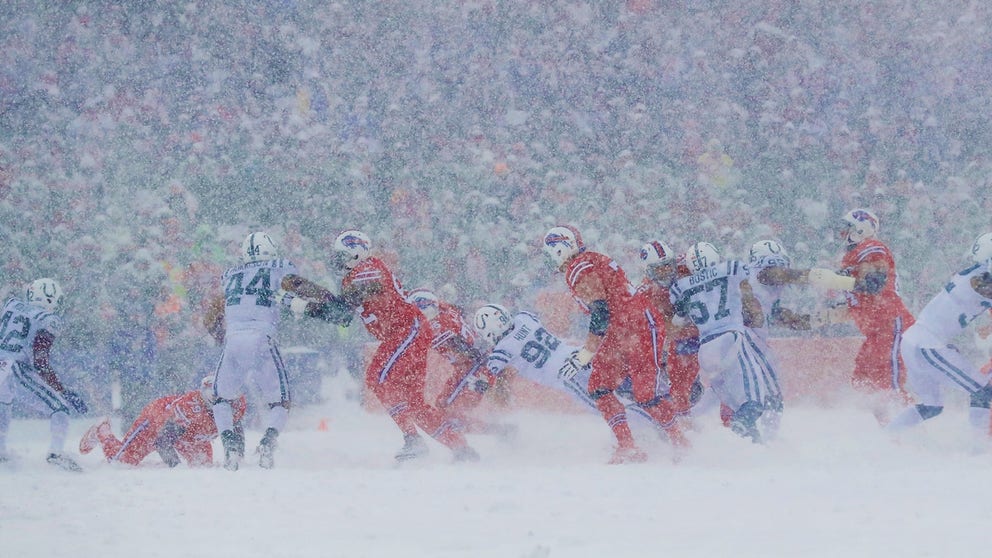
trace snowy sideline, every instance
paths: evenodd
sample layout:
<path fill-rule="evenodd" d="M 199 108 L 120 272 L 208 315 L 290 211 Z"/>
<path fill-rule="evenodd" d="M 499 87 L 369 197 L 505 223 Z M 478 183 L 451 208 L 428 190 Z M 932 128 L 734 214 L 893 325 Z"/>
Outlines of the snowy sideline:
<path fill-rule="evenodd" d="M 387 557 L 478 557 L 731 556 L 739 557 L 812 556 L 974 556 L 986 551 L 992 484 L 987 479 L 991 453 L 976 453 L 967 435 L 965 413 L 958 407 L 898 441 L 884 435 L 870 413 L 850 403 L 826 409 L 809 406 L 787 409 L 779 439 L 764 448 L 738 439 L 709 416 L 696 419 L 692 451 L 676 464 L 669 448 L 646 430 L 634 431 L 652 457 L 647 464 L 607 466 L 613 438 L 597 415 L 515 412 L 505 419 L 522 427 L 513 443 L 471 435 L 484 460 L 475 464 L 452 464 L 448 451 L 434 443 L 424 462 L 395 467 L 390 456 L 402 442 L 393 425 L 382 415 L 368 413 L 342 395 L 344 378 L 330 383 L 326 402 L 296 412 L 282 438 L 275 470 L 261 470 L 252 461 L 235 474 L 221 469 L 166 469 L 155 455 L 140 469 L 107 464 L 95 453 L 77 458 L 87 471 L 79 475 L 56 470 L 44 462 L 48 436 L 44 420 L 13 421 L 9 446 L 18 457 L 12 466 L 0 470 L 0 555 L 7 557 Z M 74 420 L 67 447 L 74 456 L 76 441 L 92 420 Z M 256 444 L 261 432 L 248 432 L 248 445 Z"/>

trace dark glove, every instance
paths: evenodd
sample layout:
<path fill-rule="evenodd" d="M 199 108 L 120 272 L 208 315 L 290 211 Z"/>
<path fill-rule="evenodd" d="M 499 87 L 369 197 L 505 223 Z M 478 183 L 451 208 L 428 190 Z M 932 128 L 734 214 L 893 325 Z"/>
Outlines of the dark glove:
<path fill-rule="evenodd" d="M 483 377 L 478 376 L 473 374 L 473 376 L 469 378 L 468 383 L 468 387 L 472 390 L 481 394 L 483 394 L 489 389 L 490 385 L 488 381 Z"/>
<path fill-rule="evenodd" d="M 185 429 L 172 421 L 168 421 L 163 427 L 155 441 L 155 448 L 165 464 L 171 468 L 176 466 L 181 462 L 175 446 L 180 437 L 185 433 Z"/>
<path fill-rule="evenodd" d="M 88 407 L 81 397 L 76 392 L 69 390 L 65 390 L 62 395 L 65 399 L 78 414 L 86 414 L 88 410 Z"/>

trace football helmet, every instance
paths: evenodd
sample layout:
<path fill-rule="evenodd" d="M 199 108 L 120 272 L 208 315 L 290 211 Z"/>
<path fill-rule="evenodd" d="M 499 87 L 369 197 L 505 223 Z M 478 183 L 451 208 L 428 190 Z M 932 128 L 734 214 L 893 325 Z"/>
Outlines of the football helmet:
<path fill-rule="evenodd" d="M 649 279 L 660 282 L 667 282 L 674 278 L 676 257 L 674 253 L 668 245 L 660 241 L 650 241 L 642 246 L 639 255 L 645 269 L 645 274 Z"/>
<path fill-rule="evenodd" d="M 779 258 L 783 260 L 788 264 L 790 260 L 784 248 L 775 240 L 766 239 L 755 242 L 750 249 L 749 262 L 753 264 L 764 258 Z"/>
<path fill-rule="evenodd" d="M 974 242 L 971 251 L 971 257 L 975 263 L 986 264 L 990 272 L 992 272 L 992 232 L 979 236 Z"/>
<path fill-rule="evenodd" d="M 484 338 L 494 345 L 501 340 L 512 326 L 512 321 L 507 309 L 499 304 L 488 304 L 478 309 L 475 313 L 473 325 L 476 331 Z"/>
<path fill-rule="evenodd" d="M 693 245 L 685 254 L 686 264 L 690 272 L 694 274 L 706 268 L 717 265 L 721 260 L 720 254 L 712 244 L 707 242 L 700 242 Z"/>
<path fill-rule="evenodd" d="M 201 381 L 200 386 L 200 393 L 205 403 L 212 404 L 214 401 L 214 391 L 215 379 L 213 375 L 209 375 L 204 377 Z"/>
<path fill-rule="evenodd" d="M 580 234 L 574 227 L 566 225 L 551 228 L 545 235 L 543 241 L 543 248 L 544 252 L 549 258 L 556 269 L 561 269 L 564 264 L 575 255 L 585 250 L 585 247 Z"/>
<path fill-rule="evenodd" d="M 433 320 L 439 315 L 439 299 L 436 294 L 429 290 L 424 288 L 420 288 L 412 291 L 407 295 L 406 300 L 420 309 L 428 320 Z"/>
<path fill-rule="evenodd" d="M 842 219 L 843 225 L 842 233 L 846 242 L 850 245 L 855 245 L 866 239 L 876 236 L 879 229 L 879 219 L 874 213 L 867 209 L 860 208 L 849 211 Z"/>
<path fill-rule="evenodd" d="M 55 312 L 59 310 L 64 298 L 64 292 L 59 284 L 56 280 L 49 278 L 38 278 L 28 285 L 25 291 L 25 298 L 26 302 L 50 312 Z"/>
<path fill-rule="evenodd" d="M 359 263 L 368 257 L 371 249 L 371 243 L 367 235 L 360 231 L 356 230 L 346 230 L 338 235 L 333 244 L 333 259 L 335 264 L 342 269 L 352 269 Z"/>
<path fill-rule="evenodd" d="M 264 232 L 255 232 L 249 234 L 242 243 L 241 248 L 241 256 L 243 263 L 276 259 L 279 255 L 275 244 L 269 235 Z"/>

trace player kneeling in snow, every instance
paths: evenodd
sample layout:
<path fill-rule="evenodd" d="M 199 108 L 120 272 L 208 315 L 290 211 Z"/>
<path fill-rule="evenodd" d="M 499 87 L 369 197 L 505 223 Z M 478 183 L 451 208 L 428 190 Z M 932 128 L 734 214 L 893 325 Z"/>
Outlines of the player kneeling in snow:
<path fill-rule="evenodd" d="M 170 467 L 178 465 L 181 457 L 191 466 L 210 466 L 213 460 L 211 440 L 217 437 L 218 433 L 209 401 L 213 399 L 214 380 L 210 375 L 202 380 L 200 389 L 159 398 L 146 405 L 121 441 L 111 431 L 109 419 L 105 419 L 88 429 L 79 443 L 80 454 L 88 454 L 99 444 L 108 461 L 137 465 L 153 451 L 157 451 L 164 462 Z M 245 413 L 246 401 L 243 396 L 234 402 L 234 418 L 237 424 Z"/>

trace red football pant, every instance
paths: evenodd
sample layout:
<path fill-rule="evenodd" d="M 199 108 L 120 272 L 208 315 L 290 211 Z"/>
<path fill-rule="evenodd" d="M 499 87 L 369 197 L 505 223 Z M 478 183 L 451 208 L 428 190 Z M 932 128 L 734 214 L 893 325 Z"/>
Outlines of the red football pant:
<path fill-rule="evenodd" d="M 405 435 L 416 434 L 418 427 L 443 444 L 452 448 L 466 445 L 463 435 L 453 428 L 454 424 L 440 411 L 426 402 L 424 396 L 427 368 L 427 355 L 431 345 L 430 333 L 419 320 L 411 329 L 382 342 L 373 356 L 366 373 L 366 386 L 386 408 L 387 412 Z"/>
<path fill-rule="evenodd" d="M 865 340 L 856 356 L 854 369 L 851 381 L 856 388 L 867 391 L 886 391 L 897 390 L 902 391 L 905 380 L 905 368 L 899 353 L 899 342 L 904 331 L 902 321 L 895 321 L 891 326 L 867 332 Z"/>

